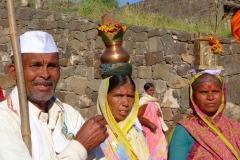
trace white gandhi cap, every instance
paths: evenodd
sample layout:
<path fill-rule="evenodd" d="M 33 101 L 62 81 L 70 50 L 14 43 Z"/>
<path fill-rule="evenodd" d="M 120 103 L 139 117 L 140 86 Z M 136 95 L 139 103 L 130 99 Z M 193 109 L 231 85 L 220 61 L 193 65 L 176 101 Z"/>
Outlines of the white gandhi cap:
<path fill-rule="evenodd" d="M 27 53 L 40 53 L 42 54 L 59 52 L 55 42 L 52 36 L 48 33 L 41 31 L 27 31 L 19 37 L 20 39 L 20 49 L 22 54 Z M 13 52 L 11 52 L 11 57 L 13 54 Z"/>

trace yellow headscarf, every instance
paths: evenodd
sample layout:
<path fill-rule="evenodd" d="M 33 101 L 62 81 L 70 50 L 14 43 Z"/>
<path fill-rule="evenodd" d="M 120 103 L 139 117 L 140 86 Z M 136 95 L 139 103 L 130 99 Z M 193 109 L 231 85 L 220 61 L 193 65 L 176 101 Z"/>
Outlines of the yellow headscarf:
<path fill-rule="evenodd" d="M 143 159 L 138 157 L 140 155 L 146 159 L 147 160 L 149 157 L 149 153 L 145 139 L 141 131 L 140 132 L 136 130 L 133 126 L 135 121 L 137 117 L 138 111 L 139 99 L 137 89 L 135 92 L 135 102 L 130 113 L 125 120 L 121 121 L 122 122 L 117 123 L 112 114 L 108 104 L 107 98 L 107 94 L 109 85 L 109 81 L 110 77 L 107 78 L 102 80 L 102 81 L 99 88 L 98 97 L 97 107 L 99 114 L 102 114 L 105 118 L 108 124 L 107 126 L 108 130 L 108 132 L 112 132 L 113 134 L 108 133 L 110 137 L 111 136 L 117 134 L 118 143 L 125 149 L 128 150 L 130 149 L 132 153 L 131 158 L 136 157 L 133 159 Z M 138 137 L 138 140 L 135 138 Z M 114 147 L 111 148 L 114 149 Z M 129 141 L 130 138 L 130 143 Z"/>

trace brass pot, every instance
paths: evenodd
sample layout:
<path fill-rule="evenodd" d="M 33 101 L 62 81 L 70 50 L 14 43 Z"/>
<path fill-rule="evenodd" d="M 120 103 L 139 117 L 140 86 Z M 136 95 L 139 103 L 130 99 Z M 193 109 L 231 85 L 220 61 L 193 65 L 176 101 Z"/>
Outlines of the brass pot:
<path fill-rule="evenodd" d="M 130 60 L 130 56 L 129 53 L 125 51 L 122 47 L 122 41 L 113 41 L 111 42 L 105 42 L 106 49 L 102 55 L 100 59 L 102 63 L 106 63 L 121 62 L 128 62 Z"/>

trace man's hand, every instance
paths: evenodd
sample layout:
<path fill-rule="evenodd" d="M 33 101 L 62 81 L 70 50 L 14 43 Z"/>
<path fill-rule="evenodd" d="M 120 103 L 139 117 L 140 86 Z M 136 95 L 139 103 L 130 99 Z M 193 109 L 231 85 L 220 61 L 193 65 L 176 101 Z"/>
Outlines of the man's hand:
<path fill-rule="evenodd" d="M 94 117 L 85 122 L 84 124 L 78 132 L 76 136 L 76 140 L 82 144 L 87 151 L 89 151 L 95 148 L 101 144 L 108 136 L 106 125 L 107 123 L 103 116 L 102 115 L 98 115 Z"/>

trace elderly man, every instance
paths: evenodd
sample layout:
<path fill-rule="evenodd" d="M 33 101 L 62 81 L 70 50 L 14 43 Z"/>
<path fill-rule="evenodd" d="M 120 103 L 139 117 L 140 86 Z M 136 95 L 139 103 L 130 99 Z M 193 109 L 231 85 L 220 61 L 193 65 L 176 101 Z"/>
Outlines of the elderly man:
<path fill-rule="evenodd" d="M 79 112 L 74 109 L 70 105 L 63 103 L 53 95 L 60 76 L 60 71 L 58 50 L 52 36 L 46 32 L 38 31 L 30 31 L 20 36 L 20 46 L 22 55 L 23 67 L 23 71 L 25 80 L 28 103 L 32 145 L 32 155 L 31 157 L 22 139 L 20 122 L 21 114 L 20 116 L 18 97 L 17 87 L 15 87 L 5 101 L 0 103 L 0 160 L 19 160 L 23 159 L 46 160 L 60 159 L 69 160 L 78 160 L 87 158 L 87 152 L 95 148 L 109 136 L 106 132 L 106 121 L 100 114 L 94 117 L 85 122 Z M 9 64 L 9 75 L 16 81 L 15 64 Z"/>

